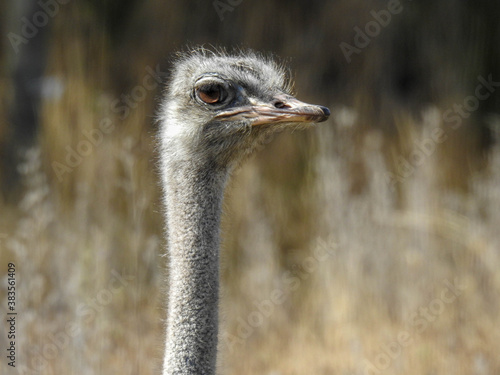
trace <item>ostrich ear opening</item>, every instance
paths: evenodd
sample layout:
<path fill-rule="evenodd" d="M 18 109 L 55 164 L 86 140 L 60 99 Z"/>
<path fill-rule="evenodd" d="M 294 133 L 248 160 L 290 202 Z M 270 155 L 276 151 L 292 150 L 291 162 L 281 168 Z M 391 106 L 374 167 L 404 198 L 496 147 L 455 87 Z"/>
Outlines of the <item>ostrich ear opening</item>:
<path fill-rule="evenodd" d="M 215 116 L 215 120 L 226 121 L 245 120 L 250 121 L 251 125 L 254 126 L 268 124 L 294 122 L 303 123 L 309 123 L 322 122 L 327 120 L 330 114 L 330 110 L 323 106 L 305 103 L 291 96 L 285 95 L 279 95 L 269 102 L 264 102 L 253 100 L 251 104 L 244 106 L 223 111 Z"/>

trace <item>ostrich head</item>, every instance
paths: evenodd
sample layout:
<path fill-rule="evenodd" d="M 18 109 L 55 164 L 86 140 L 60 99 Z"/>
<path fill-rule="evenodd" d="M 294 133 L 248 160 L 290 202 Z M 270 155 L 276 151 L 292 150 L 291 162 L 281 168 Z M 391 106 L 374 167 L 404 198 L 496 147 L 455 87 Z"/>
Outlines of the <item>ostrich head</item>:
<path fill-rule="evenodd" d="M 182 57 L 177 61 L 174 67 L 163 110 L 165 122 L 163 130 L 163 146 L 167 155 L 175 155 L 176 159 L 199 158 L 225 168 L 238 161 L 266 139 L 269 135 L 285 128 L 307 126 L 308 123 L 326 121 L 330 113 L 328 108 L 304 103 L 291 96 L 291 85 L 285 70 L 273 61 L 252 52 L 233 56 L 212 53 L 205 50 L 198 50 Z"/>

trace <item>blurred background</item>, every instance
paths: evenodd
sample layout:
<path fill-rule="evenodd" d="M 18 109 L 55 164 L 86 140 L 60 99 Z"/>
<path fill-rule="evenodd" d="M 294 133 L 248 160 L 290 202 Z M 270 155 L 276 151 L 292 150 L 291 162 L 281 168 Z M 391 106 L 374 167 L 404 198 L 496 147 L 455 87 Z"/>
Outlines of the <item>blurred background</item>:
<path fill-rule="evenodd" d="M 222 254 L 222 293 L 219 373 L 224 374 L 500 374 L 497 346 L 500 341 L 500 140 L 500 7 L 497 1 L 323 0 L 296 1 L 92 0 L 8 0 L 0 2 L 0 280 L 0 311 L 6 312 L 7 263 L 15 263 L 17 284 L 17 368 L 8 367 L 5 355 L 0 358 L 1 374 L 159 374 L 164 337 L 166 262 L 157 165 L 155 115 L 174 52 L 198 45 L 254 49 L 274 56 L 291 67 L 298 99 L 330 107 L 332 118 L 309 131 L 279 135 L 236 173 L 226 194 Z M 4 353 L 8 339 L 1 328 L 0 345 Z"/>

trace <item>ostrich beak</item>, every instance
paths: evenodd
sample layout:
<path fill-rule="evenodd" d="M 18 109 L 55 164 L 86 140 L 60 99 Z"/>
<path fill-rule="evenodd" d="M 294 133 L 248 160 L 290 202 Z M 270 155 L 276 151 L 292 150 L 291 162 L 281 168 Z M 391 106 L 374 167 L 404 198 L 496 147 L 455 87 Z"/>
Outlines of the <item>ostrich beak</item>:
<path fill-rule="evenodd" d="M 250 120 L 252 126 L 268 124 L 294 122 L 305 123 L 322 122 L 327 120 L 330 114 L 329 109 L 322 106 L 304 103 L 291 96 L 285 95 L 276 96 L 272 101 L 268 103 L 256 100 L 250 100 L 251 105 L 228 109 L 216 115 L 215 119 L 224 121 L 227 120 L 231 121 L 238 120 Z"/>

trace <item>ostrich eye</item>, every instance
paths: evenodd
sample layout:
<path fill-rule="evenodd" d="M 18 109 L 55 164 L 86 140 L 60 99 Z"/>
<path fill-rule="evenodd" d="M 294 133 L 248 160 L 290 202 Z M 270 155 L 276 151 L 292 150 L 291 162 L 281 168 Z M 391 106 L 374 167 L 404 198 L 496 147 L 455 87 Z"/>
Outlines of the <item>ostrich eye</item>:
<path fill-rule="evenodd" d="M 207 104 L 216 104 L 222 102 L 226 98 L 227 94 L 223 87 L 215 84 L 206 85 L 199 87 L 196 91 L 198 98 L 202 101 Z"/>

